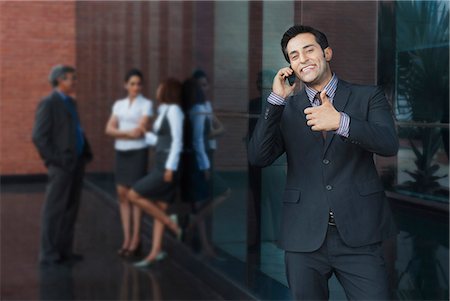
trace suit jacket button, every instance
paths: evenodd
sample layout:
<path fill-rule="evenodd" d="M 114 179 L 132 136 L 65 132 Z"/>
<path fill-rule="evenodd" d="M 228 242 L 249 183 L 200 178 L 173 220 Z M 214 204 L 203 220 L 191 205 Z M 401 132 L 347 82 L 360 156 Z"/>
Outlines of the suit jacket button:
<path fill-rule="evenodd" d="M 326 190 L 331 191 L 332 190 L 332 186 L 331 185 L 327 185 L 326 188 Z"/>
<path fill-rule="evenodd" d="M 327 159 L 323 159 L 322 163 L 323 162 L 326 166 L 327 165 L 331 162 Z"/>

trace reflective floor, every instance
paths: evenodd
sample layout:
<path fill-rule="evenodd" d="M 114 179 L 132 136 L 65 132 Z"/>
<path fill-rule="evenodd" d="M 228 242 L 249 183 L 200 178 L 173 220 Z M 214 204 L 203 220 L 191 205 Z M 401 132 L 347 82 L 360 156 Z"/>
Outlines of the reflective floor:
<path fill-rule="evenodd" d="M 44 198 L 45 184 L 2 184 L 1 207 L 1 300 L 114 300 L 214 300 L 223 299 L 219 295 L 185 269 L 169 258 L 146 270 L 138 270 L 131 265 L 131 261 L 124 260 L 116 255 L 116 251 L 120 244 L 121 231 L 116 207 L 110 205 L 91 191 L 84 189 L 76 230 L 75 251 L 84 255 L 84 260 L 76 264 L 71 268 L 66 266 L 40 268 L 38 260 L 40 213 Z"/>
<path fill-rule="evenodd" d="M 384 244 L 384 254 L 389 276 L 389 282 L 393 298 L 397 300 L 449 300 L 449 221 L 448 213 L 434 212 L 426 208 L 402 204 L 392 199 L 391 204 L 394 218 L 399 229 L 399 234 Z M 260 269 L 263 273 L 287 287 L 287 280 L 285 275 L 284 252 L 276 247 L 274 238 L 278 230 L 276 217 L 279 213 L 276 202 L 282 194 L 279 188 L 285 185 L 276 181 L 284 171 L 278 168 L 278 173 L 273 173 L 271 180 L 272 185 L 265 185 L 262 201 L 262 236 Z M 232 234 L 242 232 L 242 230 L 229 231 L 223 226 L 220 230 L 225 232 L 230 238 L 220 245 L 227 252 L 234 255 L 242 261 L 246 261 L 245 242 L 232 240 Z M 225 217 L 232 212 L 239 212 L 241 205 L 245 199 L 234 194 L 224 206 L 227 211 L 225 214 L 216 213 L 216 225 L 225 225 L 229 223 Z M 330 300 L 346 300 L 345 292 L 334 274 L 329 280 Z M 232 187 L 234 192 L 240 184 L 236 180 Z M 234 223 L 245 224 L 243 221 Z M 268 234 L 273 233 L 273 238 Z"/>
<path fill-rule="evenodd" d="M 190 270 L 170 258 L 146 270 L 137 270 L 131 265 L 131 261 L 123 260 L 115 254 L 120 245 L 121 233 L 117 205 L 86 188 L 83 192 L 82 203 L 76 228 L 75 251 L 84 254 L 85 260 L 71 268 L 63 267 L 39 269 L 38 259 L 40 212 L 44 198 L 45 184 L 2 184 L 1 199 L 1 300 L 119 300 L 211 300 L 226 299 L 212 288 L 218 288 L 200 280 L 190 264 Z M 399 235 L 387 246 L 386 259 L 389 267 L 390 281 L 396 300 L 448 300 L 448 257 L 448 217 L 428 213 L 423 210 L 394 206 L 393 210 L 400 229 Z M 281 251 L 275 247 L 271 241 L 263 241 L 260 264 L 249 269 L 241 252 L 246 246 L 240 240 L 232 244 L 216 234 L 213 241 L 221 258 L 214 260 L 201 260 L 223 272 L 262 299 L 292 300 L 287 288 Z M 228 233 L 224 213 L 239 212 L 243 197 L 234 184 L 231 198 L 215 211 L 215 234 Z M 339 284 L 333 277 L 330 281 L 330 300 L 342 300 L 346 297 Z M 109 181 L 105 181 L 105 191 L 112 187 Z M 239 222 L 235 213 L 233 222 Z"/>

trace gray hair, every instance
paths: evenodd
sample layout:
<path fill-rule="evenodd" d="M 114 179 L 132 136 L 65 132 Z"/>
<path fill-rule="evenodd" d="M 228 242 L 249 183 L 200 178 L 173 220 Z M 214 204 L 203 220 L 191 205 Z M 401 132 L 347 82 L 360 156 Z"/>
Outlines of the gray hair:
<path fill-rule="evenodd" d="M 75 68 L 71 66 L 65 65 L 57 65 L 52 68 L 52 69 L 49 76 L 49 81 L 52 86 L 52 87 L 56 87 L 58 84 L 58 79 L 64 79 L 66 74 L 69 73 L 73 73 L 75 72 Z"/>

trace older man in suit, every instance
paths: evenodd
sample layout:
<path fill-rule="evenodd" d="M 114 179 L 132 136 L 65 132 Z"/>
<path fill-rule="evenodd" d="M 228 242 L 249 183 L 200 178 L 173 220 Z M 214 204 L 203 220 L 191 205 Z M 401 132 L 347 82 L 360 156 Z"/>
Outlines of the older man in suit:
<path fill-rule="evenodd" d="M 71 96 L 75 92 L 76 82 L 75 68 L 68 66 L 58 65 L 52 69 L 49 80 L 54 89 L 52 93 L 41 101 L 38 106 L 32 136 L 33 141 L 48 170 L 48 177 L 49 181 L 42 216 L 40 262 L 44 265 L 49 265 L 71 263 L 82 259 L 81 255 L 73 253 L 72 248 L 75 224 L 80 200 L 85 164 L 92 159 L 90 148 L 81 126 L 75 102 Z"/>
<path fill-rule="evenodd" d="M 373 159 L 373 155 L 392 156 L 398 152 L 398 140 L 390 106 L 381 89 L 373 86 L 354 85 L 339 79 L 331 70 L 332 51 L 324 33 L 308 26 L 296 25 L 287 30 L 282 39 L 281 44 L 284 56 L 292 66 L 280 69 L 274 78 L 272 92 L 268 99 L 267 107 L 258 121 L 249 146 L 249 163 L 262 167 L 269 165 L 282 154 L 286 152 L 288 169 L 286 185 L 283 196 L 282 218 L 279 245 L 285 252 L 285 260 L 288 282 L 295 299 L 310 300 L 325 300 L 329 298 L 328 281 L 333 272 L 343 287 L 348 298 L 363 300 L 375 299 L 380 300 L 389 298 L 386 270 L 381 248 L 381 242 L 397 232 Z M 297 84 L 290 86 L 285 81 L 290 75 L 294 75 L 306 85 L 299 93 L 292 95 Z"/>

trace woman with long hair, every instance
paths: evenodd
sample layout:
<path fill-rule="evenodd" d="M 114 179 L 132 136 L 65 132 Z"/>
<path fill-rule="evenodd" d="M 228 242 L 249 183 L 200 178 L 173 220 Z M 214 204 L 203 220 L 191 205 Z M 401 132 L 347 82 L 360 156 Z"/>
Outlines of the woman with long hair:
<path fill-rule="evenodd" d="M 193 73 L 192 78 L 185 82 L 192 88 L 186 90 L 196 89 L 197 93 L 185 93 L 186 99 L 190 105 L 187 109 L 190 127 L 185 131 L 191 133 L 193 158 L 190 172 L 192 181 L 191 188 L 194 193 L 184 195 L 191 196 L 192 208 L 193 215 L 190 217 L 188 227 L 184 230 L 190 230 L 195 226 L 198 230 L 203 255 L 210 257 L 218 258 L 213 246 L 210 241 L 211 232 L 210 217 L 214 209 L 221 204 L 229 197 L 231 190 L 225 182 L 214 170 L 214 153 L 217 148 L 217 143 L 216 138 L 222 135 L 225 131 L 223 124 L 216 116 L 213 111 L 212 102 L 208 100 L 209 90 L 209 82 L 206 74 L 202 70 L 198 70 Z"/>
<path fill-rule="evenodd" d="M 141 261 L 134 264 L 137 267 L 146 267 L 159 260 L 165 258 L 166 253 L 162 251 L 162 240 L 165 227 L 168 227 L 180 239 L 183 230 L 165 213 L 170 204 L 174 202 L 176 192 L 178 185 L 178 169 L 183 143 L 183 125 L 184 115 L 180 106 L 181 96 L 181 84 L 178 80 L 172 79 L 167 79 L 160 84 L 157 90 L 157 100 L 159 103 L 158 116 L 153 126 L 153 131 L 156 136 L 156 141 L 155 145 L 156 155 L 155 165 L 150 173 L 137 182 L 128 193 L 128 198 L 135 205 L 154 218 L 152 242 L 152 247 L 148 255 Z M 154 136 L 151 133 L 147 136 Z"/>

